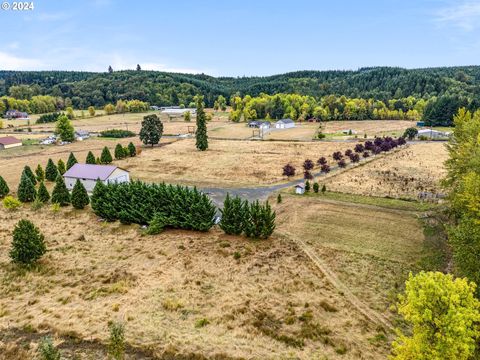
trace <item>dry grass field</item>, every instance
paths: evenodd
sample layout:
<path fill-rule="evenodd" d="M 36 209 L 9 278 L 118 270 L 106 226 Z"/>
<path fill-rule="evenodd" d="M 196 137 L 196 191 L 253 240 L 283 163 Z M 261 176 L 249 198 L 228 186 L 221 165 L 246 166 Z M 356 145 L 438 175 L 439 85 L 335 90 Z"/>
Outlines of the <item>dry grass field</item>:
<path fill-rule="evenodd" d="M 350 130 L 356 131 L 358 137 L 362 139 L 365 133 L 370 138 L 376 136 L 397 136 L 402 135 L 405 129 L 409 127 L 415 126 L 415 122 L 404 120 L 366 120 L 362 121 L 330 121 L 322 123 L 322 132 L 326 134 L 335 134 Z"/>
<path fill-rule="evenodd" d="M 282 174 L 282 167 L 289 162 L 296 167 L 298 177 L 303 175 L 302 163 L 305 159 L 309 158 L 315 161 L 321 156 L 325 156 L 332 162 L 331 155 L 334 151 L 344 151 L 353 145 L 346 143 L 296 143 L 265 141 L 236 141 L 210 140 L 208 151 L 203 152 L 195 151 L 195 139 L 185 139 L 160 148 L 145 149 L 140 157 L 128 159 L 118 162 L 120 166 L 130 171 L 133 177 L 151 182 L 159 182 L 163 181 L 172 183 L 195 184 L 203 186 L 228 186 L 226 187 L 267 185 L 285 181 L 286 179 Z"/>
<path fill-rule="evenodd" d="M 13 355 L 6 359 L 27 359 L 34 354 L 36 342 L 15 343 L 15 339 L 38 332 L 56 334 L 59 345 L 73 338 L 81 359 L 105 358 L 104 349 L 91 350 L 83 341 L 106 343 L 108 335 L 107 326 L 109 321 L 121 321 L 125 324 L 127 342 L 139 351 L 147 351 L 160 359 L 384 359 L 388 352 L 386 335 L 352 308 L 343 296 L 290 240 L 275 236 L 267 241 L 250 241 L 245 238 L 228 236 L 215 229 L 207 233 L 168 230 L 157 236 L 143 236 L 138 226 L 98 222 L 90 210 L 78 211 L 66 208 L 55 214 L 47 207 L 35 212 L 25 207 L 15 212 L 0 211 L 0 334 L 0 352 Z M 368 211 L 362 215 L 343 207 L 317 205 L 307 200 L 289 198 L 279 209 L 279 232 L 294 231 L 334 254 L 352 245 L 352 254 L 376 256 L 390 244 L 399 254 L 385 255 L 386 260 L 393 259 L 400 261 L 416 254 L 415 245 L 421 243 L 415 221 Z M 48 252 L 33 271 L 24 271 L 11 264 L 8 257 L 13 226 L 20 218 L 30 218 L 45 234 Z M 379 251 L 373 247 L 382 240 L 372 228 L 372 215 L 379 216 L 383 228 L 396 236 L 382 245 Z M 351 218 L 355 226 L 351 231 L 344 230 L 335 217 L 341 215 L 347 224 Z M 349 262 L 345 255 L 346 271 L 369 271 Z M 395 223 L 399 219 L 412 230 L 403 230 Z M 400 246 L 402 235 L 410 242 Z M 338 225 L 339 229 L 332 228 L 331 221 Z M 326 225 L 331 233 L 321 230 Z"/>
<path fill-rule="evenodd" d="M 445 143 L 417 143 L 369 163 L 331 177 L 326 182 L 328 189 L 333 191 L 364 195 L 401 198 L 417 198 L 420 192 L 441 193 L 440 181 L 445 175 L 443 164 L 447 157 Z"/>
<path fill-rule="evenodd" d="M 253 129 L 248 127 L 246 123 L 239 123 L 227 122 L 229 123 L 224 123 L 216 126 L 209 129 L 208 136 L 218 138 L 235 139 L 247 139 L 252 137 L 253 133 Z"/>
<path fill-rule="evenodd" d="M 316 123 L 310 123 L 297 123 L 295 128 L 287 129 L 272 129 L 263 139 L 270 140 L 287 140 L 308 141 L 313 139 L 318 129 L 320 124 Z"/>
<path fill-rule="evenodd" d="M 367 205 L 328 200 L 319 195 L 305 196 L 285 195 L 282 203 L 276 207 L 278 218 L 277 222 L 278 232 L 284 234 L 288 237 L 301 239 L 309 245 L 338 277 L 357 297 L 371 308 L 387 317 L 394 318 L 389 308 L 395 301 L 395 296 L 404 282 L 409 271 L 418 270 L 417 264 L 425 254 L 426 242 L 422 227 L 415 212 Z"/>

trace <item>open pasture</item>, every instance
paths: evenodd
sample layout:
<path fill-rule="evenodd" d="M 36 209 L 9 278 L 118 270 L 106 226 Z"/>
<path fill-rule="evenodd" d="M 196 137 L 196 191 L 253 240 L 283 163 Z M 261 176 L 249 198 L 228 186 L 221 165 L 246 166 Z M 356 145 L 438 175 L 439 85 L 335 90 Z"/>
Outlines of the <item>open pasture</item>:
<path fill-rule="evenodd" d="M 276 129 L 274 128 L 269 131 L 263 139 L 270 140 L 285 140 L 304 141 L 308 141 L 313 139 L 319 127 L 320 123 L 311 123 L 307 122 L 299 123 L 297 122 L 295 128 L 285 129 Z"/>
<path fill-rule="evenodd" d="M 444 143 L 429 142 L 431 143 L 416 143 L 361 166 L 354 168 L 331 177 L 326 181 L 328 189 L 332 191 L 364 195 L 414 199 L 418 197 L 419 193 L 424 192 L 435 194 L 442 193 L 440 182 L 446 173 L 443 164 L 447 157 L 447 152 Z"/>
<path fill-rule="evenodd" d="M 353 135 L 350 135 L 350 137 L 357 135 L 358 138 L 363 138 L 366 133 L 368 138 L 372 138 L 375 136 L 401 136 L 406 128 L 414 127 L 416 123 L 412 121 L 404 120 L 363 120 L 361 121 L 327 121 L 322 123 L 322 132 L 326 134 L 330 134 L 330 136 L 343 138 L 346 136 L 341 132 L 352 130 Z"/>

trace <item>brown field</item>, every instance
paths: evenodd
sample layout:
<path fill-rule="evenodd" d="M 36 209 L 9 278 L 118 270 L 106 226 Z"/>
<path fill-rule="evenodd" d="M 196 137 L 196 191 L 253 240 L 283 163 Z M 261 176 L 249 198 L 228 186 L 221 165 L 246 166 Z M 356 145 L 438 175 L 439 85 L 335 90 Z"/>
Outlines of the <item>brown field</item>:
<path fill-rule="evenodd" d="M 278 231 L 292 238 L 302 239 L 318 254 L 328 268 L 333 270 L 340 280 L 356 296 L 374 310 L 390 318 L 395 317 L 388 308 L 395 303 L 395 296 L 409 272 L 417 269 L 417 263 L 424 256 L 425 240 L 421 225 L 416 214 L 410 211 L 403 211 L 374 206 L 326 200 L 320 195 L 305 196 L 285 195 L 281 205 L 277 206 L 278 222 Z"/>
<path fill-rule="evenodd" d="M 297 123 L 295 128 L 287 129 L 272 129 L 264 138 L 268 140 L 288 140 L 307 141 L 312 140 L 318 129 L 320 124 L 316 123 Z"/>
<path fill-rule="evenodd" d="M 309 158 L 315 161 L 321 156 L 325 156 L 332 162 L 331 155 L 334 151 L 344 151 L 353 145 L 346 143 L 302 143 L 247 141 L 234 141 L 210 140 L 208 151 L 203 152 L 195 151 L 195 139 L 186 139 L 161 148 L 146 149 L 139 158 L 131 158 L 117 163 L 122 167 L 130 171 L 133 177 L 152 182 L 165 182 L 189 184 L 195 184 L 203 186 L 250 186 L 267 185 L 282 182 L 286 180 L 282 173 L 282 167 L 289 162 L 297 168 L 297 175 L 302 176 L 302 164 L 305 159 Z"/>
<path fill-rule="evenodd" d="M 322 132 L 326 134 L 334 134 L 339 133 L 345 130 L 352 130 L 356 131 L 359 138 L 363 138 L 364 134 L 367 134 L 367 137 L 371 138 L 375 136 L 397 136 L 401 135 L 406 128 L 414 126 L 417 124 L 413 121 L 401 120 L 366 120 L 362 121 L 330 121 L 322 123 Z"/>
<path fill-rule="evenodd" d="M 332 191 L 374 196 L 402 198 L 417 198 L 420 192 L 441 193 L 440 180 L 446 175 L 443 163 L 448 158 L 444 143 L 431 143 L 418 143 L 412 144 L 405 148 L 369 163 L 331 177 L 326 181 L 328 189 Z"/>
<path fill-rule="evenodd" d="M 247 139 L 252 137 L 253 133 L 253 129 L 248 127 L 246 123 L 241 123 L 227 122 L 229 123 L 224 123 L 215 127 L 210 128 L 208 134 L 211 137 L 219 138 L 236 139 Z"/>
<path fill-rule="evenodd" d="M 200 359 L 294 359 L 384 359 L 388 352 L 387 340 L 377 325 L 368 321 L 352 307 L 344 297 L 290 240 L 275 236 L 267 241 L 250 241 L 242 237 L 227 236 L 215 229 L 207 233 L 168 231 L 156 236 L 143 236 L 137 226 L 98 222 L 90 210 L 78 211 L 67 208 L 55 214 L 47 207 L 34 212 L 26 207 L 16 212 L 0 212 L 0 334 L 14 333 L 14 339 L 37 332 L 57 334 L 60 345 L 65 337 L 74 338 L 77 349 L 82 349 L 78 358 L 87 359 L 88 347 L 83 345 L 83 340 L 105 343 L 108 336 L 107 325 L 109 321 L 121 321 L 125 324 L 127 342 L 139 351 L 147 351 L 158 357 Z M 296 231 L 305 235 L 307 229 L 313 229 L 320 238 L 308 233 L 308 238 L 328 248 L 343 251 L 349 240 L 355 254 L 376 255 L 375 242 L 381 240 L 375 233 L 370 241 L 364 241 L 373 225 L 364 222 L 382 213 L 365 211 L 362 216 L 341 207 L 317 205 L 300 201 L 293 209 L 304 214 L 290 223 L 292 215 L 284 204 L 279 209 L 279 232 Z M 49 251 L 34 270 L 24 271 L 11 264 L 8 257 L 13 226 L 20 218 L 30 218 L 44 233 Z M 398 234 L 391 243 L 400 254 L 390 256 L 397 259 L 416 254 L 413 245 L 420 243 L 414 221 L 401 220 L 411 229 L 404 233 L 394 219 L 385 217 L 381 225 L 390 233 Z M 321 230 L 317 221 L 326 226 L 330 222 L 324 216 L 339 214 L 354 219 L 355 235 L 344 232 L 342 238 L 338 238 L 339 230 L 331 229 L 336 238 Z M 0 342 L 0 351 L 21 354 L 10 359 L 29 359 L 34 352 L 35 342 L 14 345 L 13 341 Z M 399 238 L 405 234 L 410 243 L 399 246 Z M 99 350 L 96 358 L 105 358 L 105 353 Z M 237 252 L 241 255 L 237 261 L 232 255 Z M 293 198 L 288 198 L 286 204 L 293 205 Z M 356 245 L 357 234 L 363 234 Z"/>

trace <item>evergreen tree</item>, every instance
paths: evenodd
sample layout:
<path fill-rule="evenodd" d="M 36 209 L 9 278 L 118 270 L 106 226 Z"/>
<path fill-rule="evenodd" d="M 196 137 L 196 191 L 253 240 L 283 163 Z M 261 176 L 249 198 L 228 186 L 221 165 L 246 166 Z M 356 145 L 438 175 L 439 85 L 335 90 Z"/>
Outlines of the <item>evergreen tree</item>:
<path fill-rule="evenodd" d="M 318 193 L 319 189 L 319 185 L 316 181 L 313 185 L 313 191 L 316 193 Z"/>
<path fill-rule="evenodd" d="M 89 151 L 86 158 L 86 164 L 96 164 L 96 160 L 94 154 L 90 151 Z"/>
<path fill-rule="evenodd" d="M 28 177 L 34 186 L 35 185 L 37 184 L 37 180 L 36 177 L 33 172 L 29 166 L 25 166 L 23 170 L 23 174 L 24 172 Z"/>
<path fill-rule="evenodd" d="M 198 150 L 203 151 L 207 150 L 208 146 L 208 138 L 206 124 L 206 116 L 204 110 L 203 96 L 197 94 L 196 99 L 196 109 L 197 107 L 196 116 L 196 146 Z"/>
<path fill-rule="evenodd" d="M 264 205 L 261 205 L 258 200 L 250 204 L 246 218 L 244 226 L 245 235 L 250 238 L 267 239 L 273 232 L 275 228 L 275 212 L 271 208 L 267 201 Z"/>
<path fill-rule="evenodd" d="M 322 194 L 324 194 L 326 191 L 326 185 L 324 184 L 321 189 Z"/>
<path fill-rule="evenodd" d="M 85 188 L 79 179 L 77 179 L 77 180 L 72 191 L 71 200 L 73 207 L 77 209 L 83 209 L 90 202 L 88 194 Z"/>
<path fill-rule="evenodd" d="M 52 203 L 57 203 L 61 206 L 65 206 L 70 204 L 71 201 L 69 192 L 65 184 L 63 177 L 60 175 L 58 175 L 56 181 L 52 194 L 51 199 Z"/>
<path fill-rule="evenodd" d="M 160 142 L 161 137 L 163 134 L 163 124 L 155 113 L 151 115 L 148 115 L 144 117 L 142 122 L 139 136 L 142 141 L 145 145 L 151 145 L 152 147 Z"/>
<path fill-rule="evenodd" d="M 136 156 L 136 149 L 135 145 L 131 142 L 128 144 L 129 156 L 132 157 Z"/>
<path fill-rule="evenodd" d="M 58 170 L 52 159 L 49 159 L 45 170 L 45 176 L 48 181 L 55 181 L 58 175 Z"/>
<path fill-rule="evenodd" d="M 31 221 L 22 218 L 16 225 L 13 231 L 13 236 L 12 247 L 9 255 L 13 262 L 28 265 L 33 263 L 42 257 L 46 251 L 46 247 L 44 241 L 44 237 L 39 230 Z"/>
<path fill-rule="evenodd" d="M 310 182 L 307 180 L 305 183 L 305 191 L 308 192 L 310 191 L 311 185 L 310 187 Z"/>
<path fill-rule="evenodd" d="M 41 165 L 39 163 L 35 171 L 36 178 L 38 182 L 41 182 L 45 180 L 45 173 Z"/>
<path fill-rule="evenodd" d="M 31 181 L 27 174 L 23 172 L 21 177 L 20 184 L 19 184 L 17 192 L 18 198 L 21 202 L 33 202 L 36 196 L 36 190 L 34 185 Z"/>
<path fill-rule="evenodd" d="M 72 151 L 69 155 L 66 166 L 66 169 L 68 170 L 75 164 L 79 162 L 77 160 L 73 153 Z"/>
<path fill-rule="evenodd" d="M 228 192 L 224 202 L 223 209 L 220 209 L 221 215 L 221 220 L 219 224 L 220 228 L 227 234 L 234 235 L 239 235 L 243 232 L 246 216 L 246 208 L 248 207 L 248 203 L 242 201 L 237 195 L 235 198 L 231 198 Z"/>
<path fill-rule="evenodd" d="M 60 175 L 62 175 L 66 172 L 66 168 L 65 164 L 62 159 L 59 159 L 57 164 L 57 168 Z"/>
<path fill-rule="evenodd" d="M 7 196 L 10 190 L 6 182 L 3 178 L 4 177 L 0 176 L 0 198 Z"/>
<path fill-rule="evenodd" d="M 56 123 L 55 133 L 59 136 L 62 141 L 71 142 L 73 142 L 75 139 L 74 133 L 74 129 L 70 121 L 66 115 L 60 115 L 57 120 Z"/>
<path fill-rule="evenodd" d="M 277 203 L 281 203 L 282 201 L 282 197 L 280 193 L 279 193 L 277 197 Z"/>
<path fill-rule="evenodd" d="M 105 146 L 102 151 L 100 159 L 100 162 L 103 164 L 110 164 L 112 161 L 113 160 L 110 151 L 107 146 Z"/>
<path fill-rule="evenodd" d="M 43 203 L 45 203 L 49 201 L 50 199 L 50 195 L 43 181 L 41 181 L 39 186 L 36 198 Z"/>
<path fill-rule="evenodd" d="M 117 144 L 115 148 L 114 155 L 115 155 L 115 159 L 122 159 L 126 157 L 125 154 L 124 150 L 121 144 Z"/>

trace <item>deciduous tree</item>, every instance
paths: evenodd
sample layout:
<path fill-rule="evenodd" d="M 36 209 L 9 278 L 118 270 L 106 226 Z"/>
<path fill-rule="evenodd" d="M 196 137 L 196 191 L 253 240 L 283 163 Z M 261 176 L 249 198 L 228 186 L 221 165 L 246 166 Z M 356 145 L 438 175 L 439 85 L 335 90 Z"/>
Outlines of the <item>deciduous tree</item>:
<path fill-rule="evenodd" d="M 163 124 L 155 113 L 144 117 L 142 123 L 140 134 L 140 140 L 146 145 L 151 145 L 152 147 L 160 142 L 161 137 L 163 133 Z"/>
<path fill-rule="evenodd" d="M 60 115 L 57 120 L 56 123 L 55 133 L 57 134 L 62 141 L 68 142 L 72 142 L 75 140 L 74 133 L 74 129 L 71 123 L 71 122 L 66 115 Z"/>

